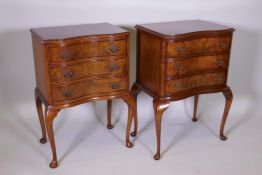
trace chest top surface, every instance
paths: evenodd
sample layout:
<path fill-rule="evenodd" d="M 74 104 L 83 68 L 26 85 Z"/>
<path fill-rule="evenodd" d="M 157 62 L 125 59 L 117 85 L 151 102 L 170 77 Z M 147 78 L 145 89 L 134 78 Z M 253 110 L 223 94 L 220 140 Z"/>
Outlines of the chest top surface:
<path fill-rule="evenodd" d="M 185 20 L 183 21 L 163 22 L 159 23 L 155 23 L 141 24 L 136 26 L 137 29 L 148 31 L 148 32 L 156 34 L 163 36 L 169 37 L 186 34 L 189 33 L 199 32 L 218 31 L 225 30 L 234 31 L 234 29 L 233 28 L 218 24 L 211 22 L 200 20 Z"/>
<path fill-rule="evenodd" d="M 126 33 L 127 31 L 123 29 L 108 23 L 97 23 L 93 24 L 74 25 L 66 26 L 49 27 L 39 28 L 35 28 L 31 29 L 31 32 L 39 36 L 42 40 L 46 41 L 53 40 L 62 40 L 67 39 L 84 36 L 101 35 L 109 35 L 122 33 Z"/>

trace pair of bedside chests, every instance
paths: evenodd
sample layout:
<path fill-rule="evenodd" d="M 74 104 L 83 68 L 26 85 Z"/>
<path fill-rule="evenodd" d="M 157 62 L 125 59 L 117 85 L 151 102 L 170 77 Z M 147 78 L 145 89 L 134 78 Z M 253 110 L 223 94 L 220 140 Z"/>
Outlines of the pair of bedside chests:
<path fill-rule="evenodd" d="M 230 89 L 227 85 L 227 79 L 232 38 L 233 28 L 201 20 L 189 20 L 185 21 L 168 22 L 137 25 L 137 66 L 136 81 L 131 90 L 129 90 L 129 67 L 130 49 L 129 32 L 123 29 L 107 23 L 41 28 L 31 29 L 33 47 L 36 79 L 35 97 L 42 133 L 41 143 L 47 143 L 47 133 L 51 147 L 53 158 L 50 164 L 52 168 L 57 167 L 57 158 L 53 127 L 53 121 L 60 110 L 66 108 L 89 102 L 93 100 L 107 100 L 107 128 L 112 129 L 111 118 L 112 99 L 121 97 L 128 107 L 128 118 L 126 132 L 126 144 L 129 148 L 133 146 L 129 139 L 132 122 L 134 120 L 134 129 L 130 136 L 137 136 L 137 112 L 136 99 L 140 91 L 144 91 L 153 98 L 153 106 L 155 114 L 155 118 L 157 145 L 157 149 L 154 159 L 160 159 L 161 118 L 163 113 L 168 107 L 170 102 L 194 96 L 194 104 L 193 121 L 197 121 L 196 114 L 199 94 L 223 92 L 226 100 L 220 128 L 220 140 L 226 140 L 223 131 L 233 97 Z M 43 103 L 45 107 L 44 113 L 42 107 Z"/>

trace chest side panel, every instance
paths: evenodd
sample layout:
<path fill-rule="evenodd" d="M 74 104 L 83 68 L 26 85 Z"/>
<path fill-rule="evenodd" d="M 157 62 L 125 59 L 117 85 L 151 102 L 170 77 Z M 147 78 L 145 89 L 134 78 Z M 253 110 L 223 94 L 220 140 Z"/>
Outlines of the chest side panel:
<path fill-rule="evenodd" d="M 161 83 L 161 68 L 162 46 L 162 39 L 157 37 L 153 35 L 142 31 L 138 31 L 139 33 L 138 41 L 139 45 L 138 58 L 138 83 L 152 93 L 156 95 L 160 95 L 161 89 L 160 83 Z"/>
<path fill-rule="evenodd" d="M 45 59 L 46 51 L 45 46 L 41 43 L 41 39 L 39 39 L 36 35 L 32 34 L 32 39 L 33 51 L 35 68 L 36 84 L 37 89 L 40 90 L 41 95 L 44 97 L 47 102 L 49 102 L 50 98 L 49 99 L 49 94 L 48 77 L 48 71 L 47 67 L 48 63 L 47 64 L 47 59 Z"/>

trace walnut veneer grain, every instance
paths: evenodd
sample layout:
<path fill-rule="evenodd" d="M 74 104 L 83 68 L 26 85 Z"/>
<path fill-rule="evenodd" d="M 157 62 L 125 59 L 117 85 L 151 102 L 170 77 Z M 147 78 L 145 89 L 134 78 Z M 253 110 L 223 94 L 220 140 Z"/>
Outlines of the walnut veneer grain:
<path fill-rule="evenodd" d="M 128 120 L 126 134 L 126 147 L 133 147 L 129 139 L 130 130 L 133 117 L 135 121 L 134 131 L 131 136 L 136 136 L 137 125 L 135 100 L 129 90 L 129 33 L 120 28 L 107 23 L 101 23 L 97 24 L 93 24 L 69 26 L 38 28 L 31 30 L 33 47 L 36 78 L 36 84 L 35 95 L 36 103 L 42 134 L 41 143 L 47 142 L 46 133 L 47 131 L 52 151 L 53 159 L 49 166 L 53 168 L 57 167 L 57 159 L 54 135 L 53 130 L 53 121 L 60 110 L 66 108 L 85 103 L 94 100 L 108 100 L 108 122 L 107 127 L 112 129 L 111 116 L 112 99 L 121 97 L 128 106 Z M 45 104 L 45 121 L 43 116 L 42 104 Z"/>
<path fill-rule="evenodd" d="M 200 94 L 222 92 L 226 99 L 226 103 L 220 129 L 220 136 L 221 140 L 227 140 L 223 133 L 225 124 L 232 100 L 233 96 L 231 91 L 227 84 L 228 71 L 232 38 L 234 29 L 226 26 L 200 20 L 186 20 L 188 21 L 167 22 L 137 25 L 137 79 L 132 88 L 132 95 L 136 98 L 140 91 L 144 91 L 153 97 L 153 104 L 155 115 L 157 142 L 157 151 L 154 157 L 156 160 L 160 159 L 160 147 L 161 125 L 161 120 L 163 112 L 168 108 L 170 102 L 183 99 L 194 96 L 195 98 L 193 121 L 197 121 L 196 114 L 198 99 Z"/>

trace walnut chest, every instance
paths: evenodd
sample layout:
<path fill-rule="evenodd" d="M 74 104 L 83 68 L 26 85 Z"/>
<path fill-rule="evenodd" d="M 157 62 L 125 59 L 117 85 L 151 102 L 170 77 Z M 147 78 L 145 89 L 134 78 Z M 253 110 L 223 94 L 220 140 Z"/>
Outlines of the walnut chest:
<path fill-rule="evenodd" d="M 232 94 L 230 89 L 227 85 L 227 80 L 231 46 L 232 40 L 233 28 L 228 27 L 210 22 L 199 20 L 188 20 L 186 21 L 168 22 L 156 23 L 137 25 L 137 78 L 136 82 L 132 88 L 132 92 L 135 97 L 142 90 L 153 97 L 153 101 L 156 119 L 157 141 L 157 152 L 154 159 L 160 159 L 160 140 L 161 120 L 162 114 L 168 107 L 170 102 L 176 100 L 180 100 L 191 96 L 195 96 L 195 105 L 193 121 L 196 121 L 196 113 L 198 98 L 198 94 L 223 92 L 226 98 L 226 106 L 220 129 L 220 136 L 223 141 L 227 138 L 223 135 L 224 126 L 232 99 Z"/>
<path fill-rule="evenodd" d="M 53 159 L 50 165 L 52 167 L 57 167 L 57 161 L 55 145 L 52 124 L 54 119 L 59 111 L 64 108 L 73 106 L 99 99 L 108 100 L 108 128 L 112 129 L 111 120 L 111 109 L 112 103 L 111 99 L 116 98 L 122 98 L 127 104 L 129 108 L 129 116 L 128 121 L 131 125 L 132 116 L 136 114 L 134 110 L 134 100 L 129 91 L 129 33 L 125 30 L 107 23 L 100 23 L 96 24 L 91 24 L 55 27 L 37 28 L 31 30 L 33 46 L 36 78 L 36 87 L 35 92 L 37 108 L 38 112 L 43 136 L 40 143 L 46 143 L 46 129 L 48 134 L 53 154 Z M 130 127 L 127 130 L 126 143 L 128 147 L 132 147 L 132 143 L 128 139 Z M 46 123 L 44 122 L 42 108 L 42 102 L 45 106 Z M 136 130 L 133 134 L 135 136 Z"/>

